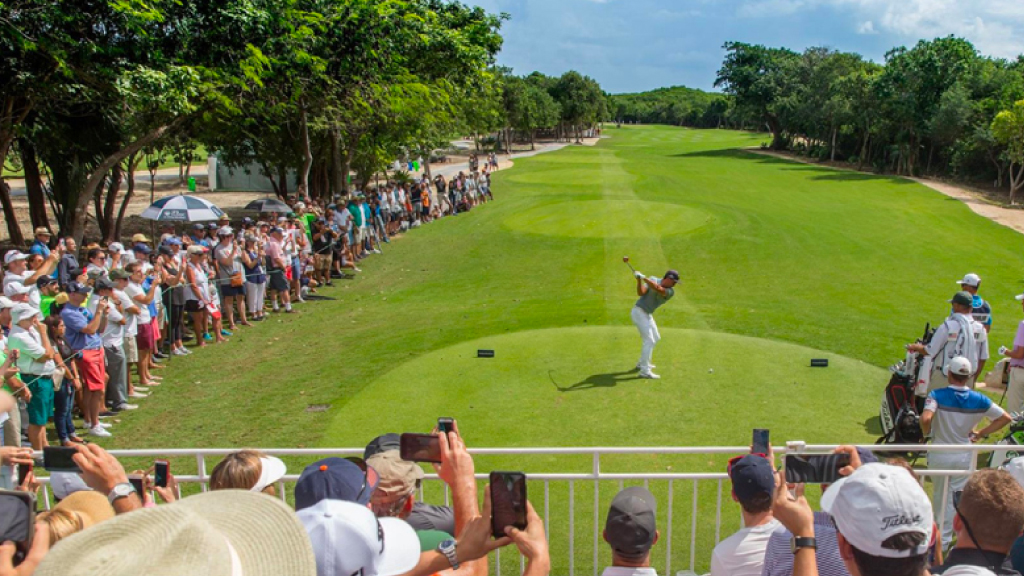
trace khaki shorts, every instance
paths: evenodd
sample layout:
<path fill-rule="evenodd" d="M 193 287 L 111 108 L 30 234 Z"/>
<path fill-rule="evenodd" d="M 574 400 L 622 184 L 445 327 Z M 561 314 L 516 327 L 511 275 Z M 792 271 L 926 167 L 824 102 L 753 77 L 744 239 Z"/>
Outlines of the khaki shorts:
<path fill-rule="evenodd" d="M 1009 412 L 1021 412 L 1024 407 L 1024 368 L 1010 366 L 1009 369 L 1009 381 L 1007 387 L 1005 409 Z"/>
<path fill-rule="evenodd" d="M 129 363 L 137 363 L 139 360 L 138 353 L 137 336 L 126 336 L 124 339 L 124 345 L 123 347 L 125 355 L 125 361 Z"/>
<path fill-rule="evenodd" d="M 315 271 L 324 272 L 330 271 L 333 259 L 333 256 L 330 252 L 325 254 L 316 254 L 314 258 Z"/>

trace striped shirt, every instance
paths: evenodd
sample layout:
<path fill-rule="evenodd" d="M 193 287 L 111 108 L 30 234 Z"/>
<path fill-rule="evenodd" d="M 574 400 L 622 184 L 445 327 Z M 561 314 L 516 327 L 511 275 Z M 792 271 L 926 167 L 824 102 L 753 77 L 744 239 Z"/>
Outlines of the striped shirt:
<path fill-rule="evenodd" d="M 839 553 L 837 538 L 837 532 L 830 515 L 824 512 L 814 512 L 815 539 L 817 544 L 816 561 L 819 576 L 850 576 Z M 771 535 L 766 549 L 762 576 L 791 576 L 794 568 L 794 559 L 790 544 L 792 535 L 789 531 L 784 529 L 775 532 Z"/>
<path fill-rule="evenodd" d="M 950 386 L 932 391 L 926 399 L 924 411 L 935 413 L 932 429 L 933 443 L 938 444 L 968 445 L 971 443 L 969 435 L 973 428 L 985 417 L 991 420 L 997 419 L 1005 413 L 1003 409 L 982 393 L 971 390 L 965 386 Z"/>

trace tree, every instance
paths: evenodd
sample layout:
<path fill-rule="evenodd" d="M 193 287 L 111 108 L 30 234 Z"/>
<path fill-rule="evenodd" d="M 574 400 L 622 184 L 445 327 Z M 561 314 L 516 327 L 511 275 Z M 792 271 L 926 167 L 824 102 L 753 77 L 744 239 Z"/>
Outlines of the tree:
<path fill-rule="evenodd" d="M 574 71 L 569 71 L 562 75 L 551 89 L 551 94 L 560 106 L 562 123 L 571 128 L 576 139 L 577 143 L 581 142 L 582 128 L 591 125 L 601 119 L 603 108 L 604 97 L 599 84 L 591 78 Z"/>
<path fill-rule="evenodd" d="M 1020 100 L 1014 104 L 1012 108 L 999 112 L 992 123 L 992 134 L 998 142 L 1006 147 L 1005 156 L 1009 163 L 1010 205 L 1014 203 L 1015 195 L 1017 191 L 1024 187 L 1024 100 Z"/>
<path fill-rule="evenodd" d="M 763 118 L 772 134 L 772 149 L 780 149 L 785 146 L 784 127 L 780 115 L 784 98 L 789 95 L 791 81 L 789 73 L 795 65 L 799 55 L 789 50 L 735 42 L 729 42 L 724 45 L 727 54 L 715 82 L 715 87 L 723 87 L 726 93 L 735 96 L 737 107 L 753 112 Z"/>

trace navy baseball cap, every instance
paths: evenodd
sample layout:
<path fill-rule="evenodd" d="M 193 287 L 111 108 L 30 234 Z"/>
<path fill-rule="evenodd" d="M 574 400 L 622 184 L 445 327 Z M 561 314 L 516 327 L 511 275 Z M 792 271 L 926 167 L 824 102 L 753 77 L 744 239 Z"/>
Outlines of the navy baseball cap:
<path fill-rule="evenodd" d="M 367 461 L 371 457 L 379 453 L 391 450 L 400 450 L 400 435 L 396 433 L 387 433 L 373 439 L 365 448 L 363 458 Z"/>
<path fill-rule="evenodd" d="M 206 228 L 205 224 L 199 223 L 195 223 L 192 228 L 195 230 L 205 230 Z"/>
<path fill-rule="evenodd" d="M 366 472 L 355 462 L 340 457 L 329 457 L 310 464 L 304 469 L 297 482 L 294 490 L 296 511 L 311 507 L 326 499 L 354 502 L 363 505 L 368 504 L 380 478 L 372 467 L 366 467 Z"/>
<path fill-rule="evenodd" d="M 169 236 L 164 242 L 165 244 L 170 245 L 182 245 L 183 243 L 181 239 L 174 236 Z"/>
<path fill-rule="evenodd" d="M 73 281 L 68 284 L 67 291 L 68 293 L 87 294 L 91 293 L 91 288 L 86 285 L 81 284 Z"/>
<path fill-rule="evenodd" d="M 133 246 L 133 251 L 146 255 L 150 254 L 152 252 L 151 248 L 147 245 L 142 243 L 138 243 Z"/>
<path fill-rule="evenodd" d="M 675 270 L 670 270 L 666 272 L 664 279 L 670 279 L 679 282 L 680 278 L 679 272 Z"/>
<path fill-rule="evenodd" d="M 770 462 L 767 458 L 756 454 L 748 454 L 732 464 L 729 470 L 729 475 L 733 485 L 733 492 L 741 504 L 747 502 L 760 495 L 767 495 L 771 497 L 775 491 L 775 474 Z"/>

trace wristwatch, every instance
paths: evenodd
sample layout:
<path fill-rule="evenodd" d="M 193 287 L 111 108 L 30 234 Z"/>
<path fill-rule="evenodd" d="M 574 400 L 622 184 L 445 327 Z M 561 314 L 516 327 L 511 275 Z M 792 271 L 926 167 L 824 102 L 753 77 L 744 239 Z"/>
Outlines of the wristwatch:
<path fill-rule="evenodd" d="M 453 539 L 445 539 L 438 545 L 437 550 L 447 558 L 453 570 L 458 570 L 460 566 L 457 557 L 456 550 L 457 542 Z"/>
<path fill-rule="evenodd" d="M 136 492 L 134 486 L 128 482 L 116 484 L 108 495 L 108 499 L 111 505 L 119 499 L 127 497 Z"/>
<path fill-rule="evenodd" d="M 802 549 L 809 549 L 816 550 L 817 546 L 815 537 L 791 537 L 791 551 L 793 554 Z"/>

